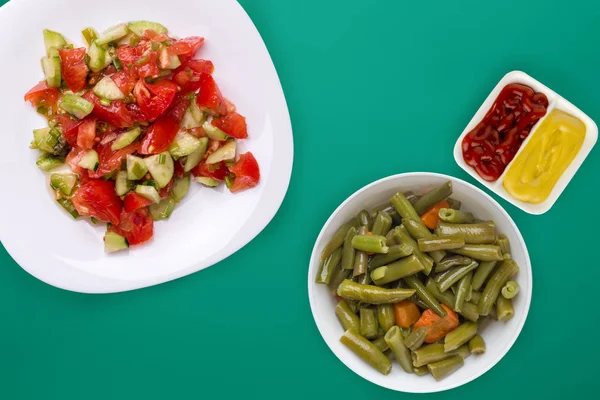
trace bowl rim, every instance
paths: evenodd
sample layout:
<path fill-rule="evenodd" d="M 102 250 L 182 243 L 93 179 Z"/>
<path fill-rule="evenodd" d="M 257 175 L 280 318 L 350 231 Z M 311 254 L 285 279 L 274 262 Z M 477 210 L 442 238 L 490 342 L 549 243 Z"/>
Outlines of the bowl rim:
<path fill-rule="evenodd" d="M 345 366 L 364 379 L 372 383 L 392 390 L 409 393 L 430 393 L 446 391 L 463 385 L 472 381 L 483 375 L 498 363 L 509 351 L 521 333 L 529 312 L 533 290 L 533 276 L 530 257 L 525 241 L 517 225 L 504 208 L 488 194 L 476 186 L 461 179 L 449 175 L 431 172 L 408 172 L 388 176 L 377 180 L 357 190 L 347 198 L 334 210 L 321 229 L 313 247 L 309 261 L 308 274 L 308 291 L 309 303 L 314 321 L 321 336 L 331 351 Z M 350 201 L 361 193 L 390 180 L 405 178 L 415 176 L 442 178 L 459 182 L 472 189 L 489 202 L 497 207 L 515 231 L 523 249 L 526 265 L 521 265 L 521 270 L 529 274 L 530 285 L 525 298 L 525 311 L 521 316 L 515 333 L 496 358 L 489 361 L 486 366 L 471 376 L 457 382 L 444 385 L 443 382 L 438 382 L 440 388 L 427 388 L 412 390 L 407 390 L 383 383 L 377 382 L 364 375 L 340 357 L 330 344 L 331 339 L 325 336 L 316 313 L 316 306 L 314 296 L 314 292 L 317 286 L 313 278 L 315 270 L 313 266 L 319 264 L 319 257 L 318 248 L 323 239 L 326 230 L 337 215 Z"/>

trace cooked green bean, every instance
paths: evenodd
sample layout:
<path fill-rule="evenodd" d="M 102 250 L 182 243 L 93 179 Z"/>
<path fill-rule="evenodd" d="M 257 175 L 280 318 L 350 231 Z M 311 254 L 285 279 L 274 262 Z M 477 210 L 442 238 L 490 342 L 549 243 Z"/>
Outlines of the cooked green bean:
<path fill-rule="evenodd" d="M 420 219 L 416 220 L 407 218 L 403 220 L 403 226 L 412 238 L 416 240 L 423 239 L 434 239 L 435 237 L 423 223 Z M 441 261 L 445 257 L 446 253 L 442 250 L 432 250 L 429 254 L 436 263 Z"/>
<path fill-rule="evenodd" d="M 366 252 L 384 254 L 388 252 L 389 248 L 386 244 L 386 239 L 384 236 L 376 235 L 364 235 L 356 234 L 352 239 L 352 246 L 357 250 Z"/>
<path fill-rule="evenodd" d="M 422 238 L 418 240 L 419 250 L 426 252 L 431 252 L 443 250 L 454 249 L 462 247 L 466 244 L 463 239 L 459 237 L 433 237 L 435 238 L 426 239 Z"/>
<path fill-rule="evenodd" d="M 334 295 L 337 293 L 337 289 L 340 284 L 346 279 L 350 279 L 352 271 L 348 270 L 344 270 L 341 268 L 341 264 L 338 264 L 338 267 L 335 269 L 333 274 L 328 285 L 329 288 Z"/>
<path fill-rule="evenodd" d="M 385 375 L 390 373 L 392 366 L 391 362 L 387 356 L 382 352 L 372 343 L 362 336 L 354 329 L 348 329 L 341 337 L 340 341 L 358 356 L 381 373 Z"/>
<path fill-rule="evenodd" d="M 357 277 L 355 277 L 355 281 L 360 284 L 366 285 L 370 285 L 372 282 L 371 277 L 370 279 L 370 275 L 367 271 L 367 273 L 360 275 Z"/>
<path fill-rule="evenodd" d="M 405 346 L 403 338 L 399 327 L 395 325 L 389 329 L 385 335 L 384 339 L 388 345 L 394 355 L 394 356 L 403 369 L 408 373 L 412 373 L 412 360 L 410 350 Z"/>
<path fill-rule="evenodd" d="M 466 319 L 473 322 L 477 322 L 479 318 L 478 307 L 474 303 L 470 302 L 465 302 L 463 305 L 462 310 L 458 313 Z"/>
<path fill-rule="evenodd" d="M 457 355 L 444 360 L 429 364 L 427 366 L 432 376 L 438 381 L 442 380 L 453 373 L 459 369 L 464 365 L 464 361 L 461 356 Z"/>
<path fill-rule="evenodd" d="M 417 295 L 413 295 L 412 297 L 411 295 L 410 301 L 414 303 L 419 307 L 422 309 L 426 309 L 430 308 L 427 304 L 422 301 Z M 401 282 L 402 282 L 402 280 L 398 281 Z"/>
<path fill-rule="evenodd" d="M 341 265 L 342 269 L 350 270 L 354 268 L 355 250 L 352 244 L 352 240 L 357 233 L 356 227 L 351 227 L 348 231 L 343 245 L 342 252 Z"/>
<path fill-rule="evenodd" d="M 467 302 L 471 301 L 472 296 L 472 292 L 473 292 L 471 284 L 469 284 L 469 285 L 466 292 L 465 298 L 465 302 Z M 471 281 L 472 279 L 472 273 L 471 275 Z"/>
<path fill-rule="evenodd" d="M 373 235 L 377 235 L 386 236 L 389 231 L 392 225 L 392 218 L 386 212 L 380 211 L 377 215 L 374 221 L 373 226 L 371 231 Z"/>
<path fill-rule="evenodd" d="M 483 339 L 480 335 L 475 335 L 469 342 L 469 349 L 472 354 L 481 354 L 485 353 L 486 348 L 485 343 Z"/>
<path fill-rule="evenodd" d="M 417 242 L 412 238 L 408 232 L 403 226 L 399 226 L 394 229 L 394 231 L 397 236 L 400 243 L 403 243 L 411 247 L 413 253 L 419 260 L 423 265 L 425 269 L 424 270 L 425 275 L 429 275 L 433 267 L 434 260 L 428 255 L 424 253 L 419 250 Z"/>
<path fill-rule="evenodd" d="M 498 320 L 503 321 L 507 321 L 511 319 L 514 315 L 514 308 L 512 302 L 512 300 L 504 298 L 503 296 L 499 296 L 496 302 L 496 308 L 497 316 Z"/>
<path fill-rule="evenodd" d="M 472 213 L 464 212 L 450 208 L 441 208 L 438 213 L 440 220 L 444 222 L 456 224 L 472 223 L 474 222 L 474 218 Z"/>
<path fill-rule="evenodd" d="M 468 321 L 461 324 L 455 329 L 449 333 L 445 337 L 444 346 L 444 350 L 446 352 L 458 349 L 461 346 L 466 343 L 477 334 L 477 330 L 478 326 L 477 322 Z"/>
<path fill-rule="evenodd" d="M 356 251 L 355 254 L 353 273 L 353 277 L 359 276 L 367 273 L 368 268 L 367 266 L 368 260 L 368 256 L 366 252 L 362 251 Z M 357 234 L 366 235 L 367 231 L 367 226 L 360 226 L 357 231 Z"/>
<path fill-rule="evenodd" d="M 415 203 L 419 200 L 420 196 L 411 191 L 407 191 L 402 193 L 404 194 L 404 195 L 409 202 L 414 206 Z"/>
<path fill-rule="evenodd" d="M 460 210 L 462 204 L 461 201 L 460 201 L 450 197 L 445 200 L 449 203 L 451 209 L 458 210 Z"/>
<path fill-rule="evenodd" d="M 368 339 L 373 339 L 377 337 L 379 327 L 375 313 L 373 309 L 369 307 L 362 307 L 360 310 L 360 334 Z"/>
<path fill-rule="evenodd" d="M 499 245 L 503 254 L 510 254 L 510 244 L 509 240 L 507 236 L 503 234 L 499 234 L 494 244 Z"/>
<path fill-rule="evenodd" d="M 371 343 L 377 347 L 381 352 L 386 352 L 389 348 L 388 344 L 385 341 L 384 337 L 382 336 L 379 337 L 371 341 Z"/>
<path fill-rule="evenodd" d="M 388 202 L 375 207 L 371 210 L 371 219 L 374 220 L 379 212 L 385 212 L 391 217 L 394 224 L 400 224 L 401 222 L 401 218 L 398 214 L 393 206 Z"/>
<path fill-rule="evenodd" d="M 427 335 L 428 331 L 428 326 L 420 326 L 420 327 L 412 331 L 410 335 L 406 338 L 404 342 L 405 346 L 409 348 L 410 350 L 415 351 L 421 347 Z"/>
<path fill-rule="evenodd" d="M 372 304 L 396 303 L 409 297 L 416 292 L 412 289 L 387 289 L 372 285 L 365 285 L 354 282 L 350 280 L 344 280 L 338 288 L 337 294 L 341 297 L 348 300 L 357 300 Z"/>
<path fill-rule="evenodd" d="M 377 317 L 379 325 L 386 333 L 395 323 L 395 319 L 394 306 L 391 304 L 381 304 L 377 306 Z"/>
<path fill-rule="evenodd" d="M 482 293 L 477 291 L 472 290 L 470 302 L 476 305 L 478 304 L 481 298 Z M 481 267 L 480 265 L 479 269 Z"/>
<path fill-rule="evenodd" d="M 435 269 L 435 273 L 440 273 L 448 270 L 452 268 L 452 267 L 466 265 L 470 264 L 473 261 L 468 257 L 457 255 L 452 255 L 444 258 L 443 260 L 436 264 Z"/>
<path fill-rule="evenodd" d="M 402 192 L 398 192 L 390 199 L 390 203 L 392 204 L 399 215 L 404 219 L 408 218 L 409 219 L 420 220 L 419 214 L 415 210 L 410 202 L 406 198 Z"/>
<path fill-rule="evenodd" d="M 465 276 L 471 271 L 478 267 L 479 264 L 474 261 L 470 264 L 465 266 L 461 266 L 455 267 L 445 276 L 438 283 L 439 289 L 443 292 L 449 289 L 453 285 Z"/>
<path fill-rule="evenodd" d="M 334 270 L 338 265 L 340 261 L 341 257 L 341 249 L 339 246 L 322 264 L 317 276 L 316 283 L 327 284 L 329 283 L 332 276 L 333 276 Z"/>
<path fill-rule="evenodd" d="M 502 262 L 498 267 L 487 283 L 483 291 L 481 299 L 478 305 L 479 314 L 484 315 L 488 315 L 498 297 L 502 288 L 512 276 L 519 272 L 519 266 L 513 260 L 507 259 Z"/>
<path fill-rule="evenodd" d="M 494 320 L 498 321 L 498 317 L 497 312 L 495 307 L 492 307 L 491 311 L 490 309 L 489 317 L 493 319 Z"/>
<path fill-rule="evenodd" d="M 441 273 L 433 275 L 432 278 L 436 283 L 438 283 L 443 279 L 448 276 L 452 273 L 452 269 L 451 269 Z"/>
<path fill-rule="evenodd" d="M 471 284 L 473 273 L 474 272 L 470 271 L 458 282 L 457 292 L 456 294 L 454 310 L 461 313 L 463 305 L 466 300 L 467 295 L 471 288 Z"/>
<path fill-rule="evenodd" d="M 398 240 L 397 242 L 397 237 L 395 234 L 393 229 L 391 229 L 386 236 L 386 241 L 387 245 L 391 248 L 391 247 L 399 244 Z"/>
<path fill-rule="evenodd" d="M 360 302 L 358 301 L 350 300 L 346 300 L 347 303 L 350 309 L 356 314 L 359 312 L 360 306 Z M 338 292 L 334 293 L 337 294 L 337 293 Z"/>
<path fill-rule="evenodd" d="M 403 339 L 405 339 L 409 336 L 411 332 L 411 328 L 409 327 L 399 327 L 400 330 L 402 335 Z"/>
<path fill-rule="evenodd" d="M 449 197 L 452 193 L 452 181 L 447 181 L 441 185 L 432 189 L 421 196 L 418 201 L 414 204 L 414 208 L 418 215 L 422 215 L 427 210 L 441 201 Z"/>
<path fill-rule="evenodd" d="M 322 252 L 321 257 L 321 261 L 325 261 L 332 253 L 343 245 L 345 238 L 347 233 L 350 228 L 356 225 L 356 219 L 352 219 L 352 220 L 341 226 L 326 245 Z"/>
<path fill-rule="evenodd" d="M 450 250 L 451 252 L 469 257 L 473 259 L 484 261 L 499 261 L 504 259 L 501 253 L 500 247 L 495 245 L 479 244 L 467 244 L 459 249 Z"/>
<path fill-rule="evenodd" d="M 427 366 L 415 367 L 413 365 L 413 372 L 418 376 L 423 376 L 428 374 L 429 372 Z"/>
<path fill-rule="evenodd" d="M 467 358 L 471 355 L 471 353 L 469 349 L 468 344 L 465 344 L 461 346 L 455 351 L 457 351 L 457 355 L 461 356 L 463 359 L 463 360 Z"/>
<path fill-rule="evenodd" d="M 414 254 L 395 262 L 375 269 L 371 273 L 371 278 L 375 284 L 380 286 L 419 272 L 424 270 L 424 267 Z"/>
<path fill-rule="evenodd" d="M 371 216 L 368 211 L 364 210 L 362 210 L 358 213 L 357 218 L 359 227 L 364 225 L 367 229 L 367 231 L 371 231 L 372 223 Z"/>
<path fill-rule="evenodd" d="M 435 297 L 429 292 L 421 282 L 417 276 L 413 275 L 404 278 L 404 282 L 410 287 L 415 290 L 416 295 L 425 303 L 437 314 L 442 318 L 446 316 L 447 314 L 446 310 L 442 307 Z"/>
<path fill-rule="evenodd" d="M 458 354 L 459 353 L 455 350 L 447 352 L 444 351 L 444 344 L 438 343 L 433 344 L 425 345 L 413 352 L 413 366 L 418 367 L 424 366 L 424 365 L 440 361 Z"/>
<path fill-rule="evenodd" d="M 360 321 L 358 316 L 352 310 L 346 301 L 342 299 L 337 305 L 335 309 L 335 314 L 345 330 L 352 328 L 358 330 L 360 329 Z"/>
<path fill-rule="evenodd" d="M 472 283 L 472 287 L 474 291 L 479 291 L 485 282 L 488 277 L 494 269 L 498 261 L 482 261 L 479 266 L 474 273 Z"/>
<path fill-rule="evenodd" d="M 383 266 L 400 259 L 408 256 L 412 254 L 414 249 L 410 246 L 405 243 L 391 246 L 386 254 L 378 254 L 371 258 L 367 265 L 371 268 L 375 268 Z"/>
<path fill-rule="evenodd" d="M 510 299 L 514 298 L 519 291 L 519 286 L 517 282 L 515 281 L 509 280 L 504 286 L 501 291 L 502 296 L 506 298 L 506 299 Z"/>
<path fill-rule="evenodd" d="M 453 310 L 455 303 L 455 296 L 449 291 L 441 292 L 438 287 L 434 280 L 430 278 L 427 282 L 426 288 L 440 303 L 444 304 Z M 475 322 L 479 319 L 479 314 L 477 308 L 475 304 L 468 302 L 464 302 L 461 312 L 458 313 L 468 320 Z"/>
<path fill-rule="evenodd" d="M 495 224 L 491 221 L 468 224 L 458 224 L 443 222 L 440 221 L 435 231 L 438 236 L 459 236 L 464 239 L 465 243 L 472 244 L 491 244 L 496 241 Z"/>

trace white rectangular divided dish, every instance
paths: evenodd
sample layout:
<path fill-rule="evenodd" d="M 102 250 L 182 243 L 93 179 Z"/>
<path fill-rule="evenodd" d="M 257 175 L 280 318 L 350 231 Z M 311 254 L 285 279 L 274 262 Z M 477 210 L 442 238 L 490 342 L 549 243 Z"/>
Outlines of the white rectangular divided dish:
<path fill-rule="evenodd" d="M 514 205 L 531 214 L 539 215 L 548 211 L 554 204 L 596 143 L 598 136 L 598 128 L 595 122 L 579 109 L 552 90 L 522 71 L 512 71 L 504 76 L 492 91 L 478 110 L 458 139 L 454 148 L 454 157 L 458 165 L 487 188 Z M 495 182 L 488 182 L 481 178 L 475 170 L 464 161 L 462 150 L 462 142 L 464 138 L 484 117 L 493 104 L 504 87 L 512 83 L 518 83 L 526 85 L 532 88 L 537 92 L 541 92 L 547 96 L 549 102 L 546 115 L 537 122 L 513 159 L 508 165 L 500 177 Z M 559 179 L 548 197 L 544 202 L 537 204 L 523 202 L 512 197 L 504 188 L 503 183 L 504 177 L 514 161 L 518 158 L 519 154 L 534 134 L 542 121 L 548 116 L 553 109 L 561 110 L 581 120 L 586 125 L 586 134 L 582 147 L 572 162 Z"/>

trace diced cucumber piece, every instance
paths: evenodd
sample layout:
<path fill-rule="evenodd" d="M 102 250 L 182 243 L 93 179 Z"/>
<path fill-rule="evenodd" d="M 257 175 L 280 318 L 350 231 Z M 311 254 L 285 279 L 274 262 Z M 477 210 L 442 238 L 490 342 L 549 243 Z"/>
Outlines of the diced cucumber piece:
<path fill-rule="evenodd" d="M 52 173 L 50 177 L 50 185 L 54 190 L 58 190 L 62 194 L 66 196 L 71 196 L 78 182 L 78 175 L 73 173 Z"/>
<path fill-rule="evenodd" d="M 98 97 L 109 100 L 120 100 L 126 98 L 122 92 L 113 80 L 113 79 L 108 76 L 104 76 L 95 86 L 92 92 L 98 96 Z"/>
<path fill-rule="evenodd" d="M 209 164 L 213 164 L 222 161 L 232 160 L 235 159 L 236 151 L 236 140 L 228 140 L 224 145 L 208 156 L 206 163 Z"/>
<path fill-rule="evenodd" d="M 89 46 L 93 43 L 92 42 L 96 40 L 98 36 L 97 32 L 93 28 L 89 27 L 82 30 L 82 34 L 88 46 Z"/>
<path fill-rule="evenodd" d="M 189 190 L 190 182 L 190 176 L 185 176 L 182 178 L 176 180 L 171 190 L 176 202 L 180 201 L 185 197 Z"/>
<path fill-rule="evenodd" d="M 215 187 L 219 185 L 220 183 L 220 181 L 214 179 L 214 178 L 199 176 L 201 177 L 196 177 L 195 180 L 205 186 L 210 187 Z"/>
<path fill-rule="evenodd" d="M 61 48 L 67 44 L 67 43 L 63 36 L 59 33 L 46 29 L 44 29 L 43 32 L 44 42 L 47 54 L 49 54 L 51 49 L 54 48 L 54 49 Z"/>
<path fill-rule="evenodd" d="M 131 155 L 128 155 L 126 165 L 127 163 L 127 178 L 132 181 L 142 179 L 148 170 L 145 160 L 139 157 Z"/>
<path fill-rule="evenodd" d="M 111 150 L 115 151 L 123 148 L 134 142 L 133 141 L 141 134 L 141 128 L 137 127 L 123 133 L 113 142 L 111 146 Z"/>
<path fill-rule="evenodd" d="M 186 156 L 195 152 L 201 145 L 200 141 L 197 137 L 182 130 L 178 132 L 175 138 L 169 147 L 169 151 L 172 156 L 176 159 Z"/>
<path fill-rule="evenodd" d="M 123 196 L 132 189 L 133 189 L 133 185 L 131 183 L 128 179 L 128 173 L 124 171 L 119 171 L 116 177 L 115 186 L 115 190 L 117 195 L 119 196 Z"/>
<path fill-rule="evenodd" d="M 157 204 L 153 204 L 149 206 L 149 211 L 152 217 L 155 221 L 168 219 L 172 213 L 174 209 L 175 205 L 175 199 L 170 196 L 164 199 L 163 199 Z"/>
<path fill-rule="evenodd" d="M 51 128 L 41 128 L 33 130 L 34 139 L 30 147 L 35 149 L 39 149 L 47 152 L 51 152 L 53 148 L 56 143 L 52 144 L 51 142 L 53 135 L 51 137 L 50 132 Z"/>
<path fill-rule="evenodd" d="M 160 50 L 159 59 L 159 66 L 161 69 L 172 70 L 177 68 L 182 65 L 178 56 L 169 54 L 168 50 L 165 46 Z"/>
<path fill-rule="evenodd" d="M 105 68 L 113 61 L 110 55 L 105 48 L 98 45 L 96 41 L 93 41 L 88 50 L 88 54 L 89 59 L 88 64 L 89 68 L 94 72 L 98 72 Z"/>
<path fill-rule="evenodd" d="M 57 199 L 57 201 L 74 219 L 75 219 L 79 218 L 79 214 L 76 209 L 71 200 L 63 198 Z"/>
<path fill-rule="evenodd" d="M 173 160 L 171 156 L 168 152 L 164 152 L 146 158 L 145 160 L 148 170 L 157 184 L 159 188 L 163 188 L 169 183 L 173 176 L 174 172 L 174 164 Z"/>
<path fill-rule="evenodd" d="M 152 186 L 142 185 L 137 185 L 135 189 L 135 192 L 145 198 L 152 201 L 153 203 L 158 204 L 161 200 L 160 196 L 157 190 L 157 189 Z"/>
<path fill-rule="evenodd" d="M 146 30 L 151 30 L 159 34 L 165 34 L 168 32 L 167 28 L 162 25 L 158 23 L 149 21 L 142 20 L 140 21 L 133 21 L 128 23 L 128 28 L 134 33 L 138 36 L 143 36 Z"/>
<path fill-rule="evenodd" d="M 122 23 L 114 26 L 106 30 L 96 41 L 97 45 L 104 45 L 122 38 L 128 34 L 129 32 L 126 24 Z"/>
<path fill-rule="evenodd" d="M 95 150 L 91 149 L 89 149 L 80 160 L 78 164 L 81 167 L 89 170 L 96 171 L 99 165 L 99 161 L 98 154 Z"/>
<path fill-rule="evenodd" d="M 60 107 L 74 116 L 79 119 L 81 119 L 85 117 L 91 113 L 94 107 L 94 105 L 90 102 L 80 96 L 72 94 L 65 94 L 62 98 L 60 103 Z"/>
<path fill-rule="evenodd" d="M 105 251 L 108 253 L 110 253 L 124 250 L 129 248 L 129 244 L 126 238 L 114 232 L 106 232 L 104 239 Z"/>
<path fill-rule="evenodd" d="M 42 58 L 41 62 L 43 71 L 46 79 L 47 85 L 50 87 L 61 87 L 61 64 L 59 56 L 48 56 Z"/>
<path fill-rule="evenodd" d="M 218 128 L 212 125 L 210 122 L 207 121 L 203 123 L 202 127 L 210 139 L 214 140 L 223 141 L 227 140 L 228 138 L 227 134 Z"/>
<path fill-rule="evenodd" d="M 186 111 L 182 119 L 180 126 L 184 129 L 190 129 L 202 126 L 202 125 L 206 120 L 206 114 L 202 112 L 195 101 L 192 101 L 190 105 Z"/>
<path fill-rule="evenodd" d="M 203 157 L 206 152 L 209 140 L 206 136 L 202 138 L 198 139 L 200 143 L 200 147 L 193 153 L 187 156 L 184 167 L 184 172 L 189 172 L 199 164 Z"/>
<path fill-rule="evenodd" d="M 48 171 L 61 165 L 64 163 L 64 159 L 56 157 L 45 154 L 44 154 L 37 159 L 36 164 L 39 168 L 45 171 Z"/>

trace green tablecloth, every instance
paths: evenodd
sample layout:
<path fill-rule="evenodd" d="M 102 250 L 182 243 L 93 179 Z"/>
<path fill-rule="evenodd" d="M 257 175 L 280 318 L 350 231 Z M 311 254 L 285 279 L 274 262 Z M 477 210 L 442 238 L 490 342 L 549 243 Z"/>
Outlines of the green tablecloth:
<path fill-rule="evenodd" d="M 261 33 L 277 67 L 289 105 L 295 136 L 294 172 L 287 197 L 273 221 L 253 242 L 220 264 L 174 282 L 128 293 L 94 296 L 60 291 L 31 277 L 0 247 L 0 399 L 209 399 L 226 398 L 303 399 L 307 398 L 380 399 L 412 397 L 380 388 L 360 378 L 339 362 L 320 337 L 310 312 L 306 288 L 308 261 L 315 238 L 329 214 L 351 193 L 374 180 L 400 172 L 433 170 L 475 182 L 453 162 L 452 145 L 490 90 L 505 73 L 520 68 L 561 94 L 595 119 L 600 121 L 599 72 L 600 5 L 591 1 L 456 1 L 242 0 L 243 5 Z M 597 174 L 600 169 L 600 154 L 595 149 L 552 210 L 543 216 L 530 216 L 499 199 L 518 225 L 528 245 L 533 265 L 534 291 L 529 317 L 516 344 L 498 365 L 474 382 L 436 397 L 468 399 L 547 398 L 585 398 L 598 383 L 600 313 L 596 310 L 600 270 L 595 252 L 598 243 Z M 17 195 L 4 189 L 2 195 Z"/>

